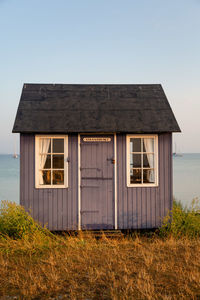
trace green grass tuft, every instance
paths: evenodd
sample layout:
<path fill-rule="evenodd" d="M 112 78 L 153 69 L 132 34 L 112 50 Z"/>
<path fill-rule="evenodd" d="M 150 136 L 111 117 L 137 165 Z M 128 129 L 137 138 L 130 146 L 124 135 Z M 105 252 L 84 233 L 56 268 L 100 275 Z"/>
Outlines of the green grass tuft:
<path fill-rule="evenodd" d="M 0 232 L 1 236 L 6 236 L 10 237 L 14 239 L 24 239 L 33 237 L 34 234 L 51 234 L 47 230 L 43 228 L 36 222 L 34 220 L 30 215 L 29 213 L 25 211 L 24 207 L 13 202 L 6 201 L 2 201 L 0 205 Z"/>
<path fill-rule="evenodd" d="M 173 203 L 173 207 L 172 211 L 170 211 L 164 220 L 162 227 L 160 229 L 160 236 L 172 236 L 176 238 L 184 237 L 193 238 L 198 238 L 200 235 L 200 204 L 198 198 L 194 198 L 191 205 L 188 209 L 188 207 L 183 207 L 183 206 L 180 202 L 174 201 Z"/>

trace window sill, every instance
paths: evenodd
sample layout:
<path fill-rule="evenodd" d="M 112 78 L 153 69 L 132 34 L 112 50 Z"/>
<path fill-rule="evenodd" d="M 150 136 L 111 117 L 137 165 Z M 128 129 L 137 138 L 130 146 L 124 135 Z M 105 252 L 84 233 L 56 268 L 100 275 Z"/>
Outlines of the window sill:
<path fill-rule="evenodd" d="M 142 187 L 140 188 L 149 187 L 157 187 L 160 185 L 156 184 L 127 184 L 127 187 Z"/>
<path fill-rule="evenodd" d="M 69 187 L 65 185 L 47 185 L 45 186 L 35 186 L 36 189 L 65 189 Z"/>

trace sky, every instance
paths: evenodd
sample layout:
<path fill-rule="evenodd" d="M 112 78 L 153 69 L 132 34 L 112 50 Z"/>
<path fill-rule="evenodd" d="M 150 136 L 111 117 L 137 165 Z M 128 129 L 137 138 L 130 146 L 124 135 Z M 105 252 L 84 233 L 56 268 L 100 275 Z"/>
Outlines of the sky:
<path fill-rule="evenodd" d="M 149 83 L 161 83 L 164 89 L 182 132 L 173 135 L 174 142 L 177 146 L 177 150 L 183 152 L 200 152 L 200 0 L 76 0 L 0 0 L 0 124 L 0 153 L 13 153 L 15 146 L 19 152 L 19 135 L 11 133 L 22 89 L 23 83 L 126 83 L 130 84 Z"/>

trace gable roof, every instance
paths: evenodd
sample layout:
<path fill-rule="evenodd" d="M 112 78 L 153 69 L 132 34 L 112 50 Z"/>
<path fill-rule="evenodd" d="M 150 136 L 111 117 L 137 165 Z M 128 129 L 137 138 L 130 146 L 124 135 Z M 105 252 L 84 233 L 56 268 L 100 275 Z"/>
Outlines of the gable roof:
<path fill-rule="evenodd" d="M 96 132 L 116 132 L 139 133 L 180 132 L 180 129 L 169 104 L 161 85 L 157 84 L 99 84 L 24 84 L 18 109 L 13 129 L 13 132 L 30 133 L 39 133 Z"/>

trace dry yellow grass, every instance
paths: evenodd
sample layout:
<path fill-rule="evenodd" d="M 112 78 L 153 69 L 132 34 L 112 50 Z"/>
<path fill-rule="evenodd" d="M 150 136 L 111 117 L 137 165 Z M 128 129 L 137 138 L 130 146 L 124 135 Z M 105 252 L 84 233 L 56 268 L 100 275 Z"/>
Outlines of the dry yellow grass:
<path fill-rule="evenodd" d="M 165 240 L 157 238 L 150 239 L 144 238 L 105 239 L 96 240 L 92 238 L 76 237 L 58 237 L 54 239 L 48 237 L 40 239 L 38 235 L 31 241 L 24 240 L 0 239 L 0 296 L 14 295 L 21 299 L 168 299 L 200 299 L 200 240 L 194 240 L 169 238 Z"/>

